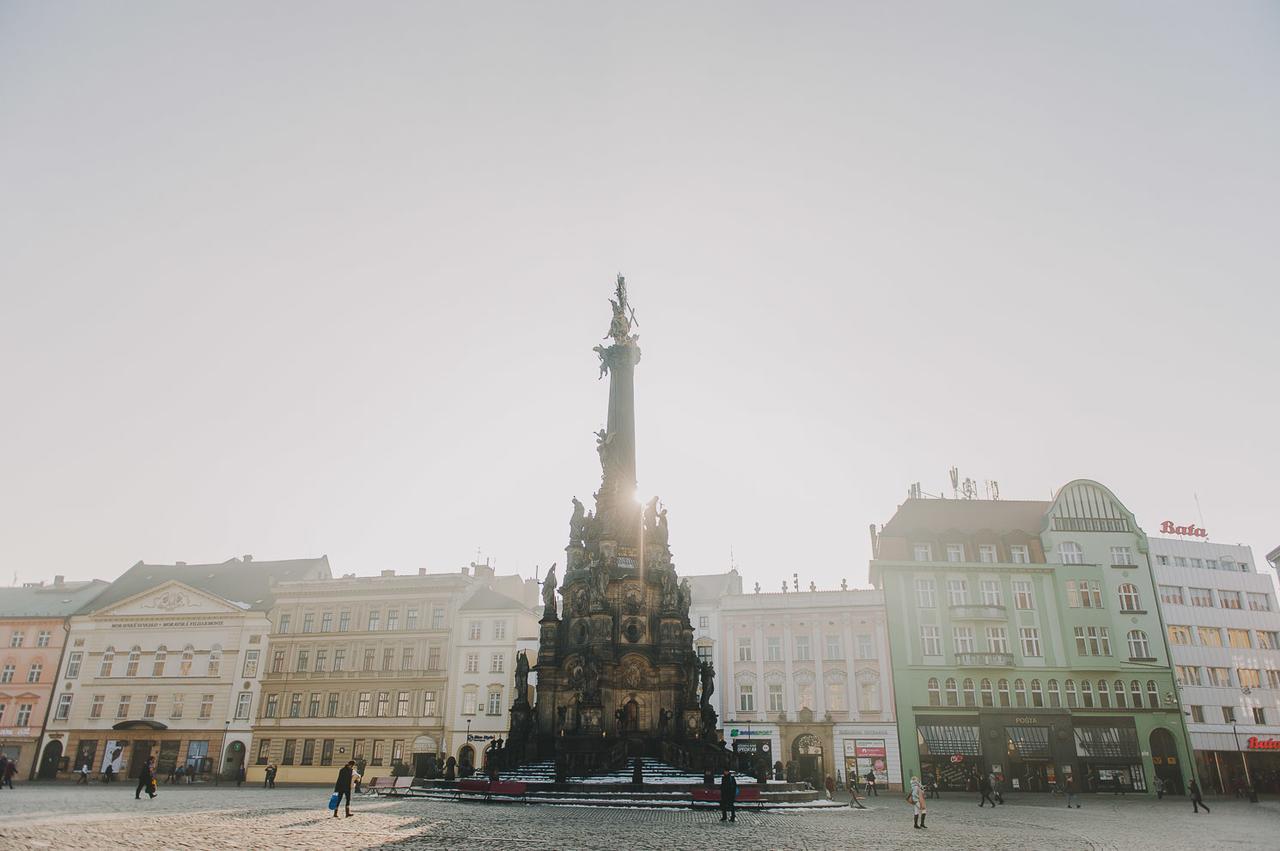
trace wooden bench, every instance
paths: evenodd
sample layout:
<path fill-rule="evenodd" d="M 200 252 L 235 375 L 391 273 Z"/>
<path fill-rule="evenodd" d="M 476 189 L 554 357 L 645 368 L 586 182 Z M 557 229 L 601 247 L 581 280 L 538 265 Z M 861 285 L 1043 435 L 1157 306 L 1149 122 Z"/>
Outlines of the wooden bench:
<path fill-rule="evenodd" d="M 462 792 L 483 793 L 486 801 L 495 795 L 524 798 L 527 793 L 527 783 L 518 781 L 499 781 L 493 782 L 486 780 L 475 780 L 469 779 L 459 781 L 456 788 L 460 798 Z"/>

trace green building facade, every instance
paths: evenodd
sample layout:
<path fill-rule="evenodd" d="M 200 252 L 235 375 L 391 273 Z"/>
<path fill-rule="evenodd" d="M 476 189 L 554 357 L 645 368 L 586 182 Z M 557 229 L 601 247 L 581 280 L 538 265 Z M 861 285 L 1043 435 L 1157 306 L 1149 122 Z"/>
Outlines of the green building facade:
<path fill-rule="evenodd" d="M 914 774 L 947 790 L 973 789 L 980 774 L 996 773 L 1007 791 L 1046 791 L 1072 783 L 1076 791 L 1116 791 L 1154 794 L 1157 777 L 1171 794 L 1185 793 L 1192 764 L 1145 537 L 1131 513 L 1104 485 L 1079 479 L 1063 487 L 1050 502 L 909 498 L 874 537 L 871 583 L 884 591 L 904 778 Z"/>

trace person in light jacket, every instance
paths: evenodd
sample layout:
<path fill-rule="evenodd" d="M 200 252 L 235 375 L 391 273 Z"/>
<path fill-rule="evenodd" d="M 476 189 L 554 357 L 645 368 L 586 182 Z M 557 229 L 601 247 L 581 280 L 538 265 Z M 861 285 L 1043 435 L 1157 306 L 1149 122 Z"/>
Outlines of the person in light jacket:
<path fill-rule="evenodd" d="M 925 802 L 924 790 L 918 778 L 912 774 L 910 781 L 910 792 L 907 800 L 913 804 L 914 816 L 914 827 L 918 829 L 926 829 L 925 820 L 927 813 L 927 808 Z"/>

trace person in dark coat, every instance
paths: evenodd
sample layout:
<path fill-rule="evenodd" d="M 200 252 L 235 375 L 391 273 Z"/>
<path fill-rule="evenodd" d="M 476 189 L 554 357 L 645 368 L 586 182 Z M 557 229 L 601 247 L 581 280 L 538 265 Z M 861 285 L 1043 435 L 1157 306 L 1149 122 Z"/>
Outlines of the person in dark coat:
<path fill-rule="evenodd" d="M 984 774 L 978 779 L 978 790 L 981 792 L 980 809 L 989 801 L 994 809 L 997 803 L 991 798 L 992 784 L 989 776 Z"/>
<path fill-rule="evenodd" d="M 737 781 L 727 767 L 723 773 L 721 781 L 721 821 L 727 820 L 736 822 L 736 806 Z"/>
<path fill-rule="evenodd" d="M 632 783 L 638 787 L 643 785 L 643 769 L 641 757 L 636 757 L 633 764 Z"/>
<path fill-rule="evenodd" d="M 1194 777 L 1189 786 L 1190 797 L 1193 803 L 1193 812 L 1198 813 L 1200 807 L 1203 807 L 1206 813 L 1210 812 L 1209 807 L 1203 803 L 1201 788 Z"/>
<path fill-rule="evenodd" d="M 141 792 L 145 789 L 151 799 L 155 797 L 155 792 L 152 787 L 154 780 L 154 758 L 148 758 L 140 769 L 138 783 L 135 792 L 135 799 L 140 799 Z"/>
<path fill-rule="evenodd" d="M 350 801 L 356 764 L 354 760 L 350 760 L 340 769 L 333 791 L 341 796 L 337 802 L 340 807 L 345 800 L 345 810 L 347 818 L 351 816 Z M 338 807 L 334 807 L 334 818 L 339 817 Z"/>

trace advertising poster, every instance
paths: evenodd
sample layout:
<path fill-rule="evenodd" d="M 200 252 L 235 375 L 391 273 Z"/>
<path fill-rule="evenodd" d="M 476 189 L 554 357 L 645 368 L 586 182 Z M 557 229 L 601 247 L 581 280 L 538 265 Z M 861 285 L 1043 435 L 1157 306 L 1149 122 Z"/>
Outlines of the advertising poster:
<path fill-rule="evenodd" d="M 122 771 L 124 763 L 124 742 L 119 740 L 107 740 L 100 771 L 105 773 L 109 765 L 115 775 L 120 775 Z"/>

